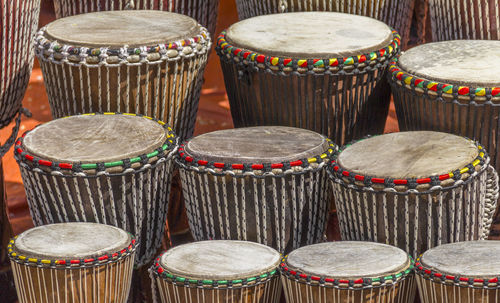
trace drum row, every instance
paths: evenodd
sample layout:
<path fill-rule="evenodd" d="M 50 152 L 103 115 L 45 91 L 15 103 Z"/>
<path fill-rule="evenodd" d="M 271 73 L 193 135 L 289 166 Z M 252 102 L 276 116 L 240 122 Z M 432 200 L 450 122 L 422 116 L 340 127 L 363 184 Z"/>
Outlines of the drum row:
<path fill-rule="evenodd" d="M 153 292 L 158 295 L 154 301 L 182 303 L 187 302 L 247 302 L 278 303 L 284 290 L 286 302 L 352 302 L 374 303 L 379 302 L 405 303 L 414 301 L 417 284 L 422 302 L 493 302 L 499 298 L 499 289 L 500 264 L 497 260 L 500 252 L 500 241 L 482 241 L 464 242 L 442 245 L 427 251 L 415 261 L 402 250 L 385 244 L 357 241 L 334 242 L 309 245 L 293 251 L 284 257 L 270 247 L 253 242 L 229 240 L 213 240 L 196 242 L 175 247 L 159 256 L 150 269 Z M 20 302 L 125 302 L 128 295 L 137 243 L 134 237 L 122 230 L 112 226 L 93 223 L 65 223 L 47 225 L 30 229 L 12 240 L 8 248 Z"/>
<path fill-rule="evenodd" d="M 397 133 L 365 138 L 340 148 L 324 136 L 309 130 L 278 126 L 241 128 L 208 133 L 180 143 L 170 127 L 162 122 L 146 116 L 105 112 L 101 114 L 85 114 L 56 119 L 25 133 L 15 144 L 15 158 L 19 163 L 33 220 L 37 226 L 65 222 L 96 222 L 114 226 L 136 235 L 134 242 L 125 236 L 128 249 L 114 247 L 108 251 L 120 251 L 117 257 L 134 252 L 136 261 L 124 266 L 149 264 L 158 252 L 164 230 L 173 164 L 179 167 L 190 227 L 195 240 L 244 240 L 264 244 L 284 254 L 323 241 L 331 199 L 328 184 L 331 179 L 343 239 L 386 243 L 402 249 L 405 255 L 417 256 L 429 249 L 447 243 L 487 239 L 498 198 L 498 176 L 484 148 L 473 140 L 450 134 L 426 131 Z M 189 273 L 174 271 L 160 276 L 179 284 L 195 284 L 202 289 L 227 282 L 228 277 L 217 279 L 201 276 L 193 283 Z M 62 265 L 100 263 L 99 250 L 90 256 L 55 255 L 62 258 L 77 258 Z M 36 257 L 16 252 L 12 257 L 13 264 L 32 259 L 43 268 L 43 251 Z M 19 292 L 22 302 L 36 302 L 33 288 L 23 286 Z M 178 297 L 180 290 L 159 283 L 159 292 L 164 296 Z M 188 251 L 180 260 L 197 260 Z M 200 290 L 193 290 L 184 296 L 201 296 Z M 127 277 L 110 269 L 105 275 Z M 157 259 L 155 273 L 169 272 L 158 265 Z M 86 231 L 95 237 L 105 231 Z M 68 235 L 78 246 L 80 237 Z M 42 236 L 31 245 L 47 242 Z M 263 285 L 261 296 L 272 291 Z M 58 241 L 66 238 L 53 231 Z M 225 258 L 213 264 L 225 264 Z M 118 281 L 106 279 L 107 285 Z M 241 265 L 226 265 L 230 268 L 237 268 Z M 67 246 L 53 244 L 63 249 Z M 50 261 L 49 266 L 59 265 Z M 212 281 L 206 286 L 204 280 Z"/>

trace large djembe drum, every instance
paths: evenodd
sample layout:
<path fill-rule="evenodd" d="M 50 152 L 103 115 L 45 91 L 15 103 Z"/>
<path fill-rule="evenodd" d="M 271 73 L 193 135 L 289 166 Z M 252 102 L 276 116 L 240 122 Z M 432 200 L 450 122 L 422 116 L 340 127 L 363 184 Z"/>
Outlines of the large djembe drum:
<path fill-rule="evenodd" d="M 339 302 L 346 303 L 412 303 L 415 297 L 416 285 L 413 270 L 413 260 L 401 249 L 384 244 L 369 242 L 355 242 L 346 241 L 323 243 L 302 247 L 290 253 L 281 264 L 282 279 L 287 303 L 313 303 L 322 302 L 335 303 Z"/>
<path fill-rule="evenodd" d="M 29 81 L 33 63 L 34 55 L 34 35 L 38 27 L 38 23 L 40 7 L 40 0 L 2 0 L 0 3 L 0 26 L 1 30 L 0 35 L 1 54 L 0 65 L 1 74 L 0 81 L 0 129 L 8 125 L 17 114 L 20 113 L 22 100 Z M 0 146 L 0 157 L 5 153 L 13 142 L 2 139 L 0 143 L 6 145 L 5 147 Z M 15 128 L 12 137 L 14 141 L 17 134 L 17 128 Z"/>
<path fill-rule="evenodd" d="M 58 19 L 40 30 L 36 37 L 37 45 L 37 53 L 43 72 L 52 113 L 55 118 L 82 113 L 111 111 L 141 114 L 156 118 L 167 123 L 175 129 L 181 138 L 188 138 L 193 134 L 203 74 L 211 43 L 207 31 L 192 18 L 177 14 L 159 11 L 111 11 L 86 14 Z"/>
<path fill-rule="evenodd" d="M 338 0 L 334 1 L 312 0 L 236 0 L 237 7 L 240 20 L 262 15 L 292 12 L 315 11 L 327 11 L 361 15 L 377 19 L 393 27 L 407 39 L 409 38 L 409 33 L 412 17 L 412 12 L 415 0 Z"/>
<path fill-rule="evenodd" d="M 428 249 L 443 244 L 453 242 L 484 239 L 488 236 L 498 197 L 498 176 L 494 168 L 489 164 L 490 160 L 483 147 L 474 141 L 454 135 L 436 132 L 421 131 L 387 134 L 358 141 L 341 149 L 338 155 L 329 167 L 333 182 L 334 195 L 341 228 L 342 240 L 364 240 L 385 243 L 399 247 L 413 256 L 417 256 Z"/>
<path fill-rule="evenodd" d="M 61 223 L 42 226 L 30 229 L 13 239 L 9 246 L 9 253 L 19 300 L 19 303 L 76 302 L 126 303 L 129 294 L 136 247 L 136 240 L 128 233 L 118 228 L 107 225 L 92 223 Z"/>
<path fill-rule="evenodd" d="M 279 125 L 306 128 L 323 134 L 340 144 L 370 134 L 378 134 L 383 132 L 390 102 L 390 89 L 386 81 L 385 70 L 390 60 L 399 50 L 399 35 L 381 22 L 367 17 L 329 12 L 301 12 L 260 16 L 244 20 L 233 25 L 218 37 L 216 50 L 220 57 L 233 120 L 235 127 L 267 125 Z"/>
<path fill-rule="evenodd" d="M 278 268 L 281 258 L 280 254 L 274 249 L 257 243 L 241 241 L 216 240 L 196 242 L 175 247 L 162 254 L 156 261 L 151 270 L 152 277 L 155 289 L 158 289 L 159 297 L 162 303 L 279 303 L 281 292 L 281 286 Z"/>
<path fill-rule="evenodd" d="M 325 166 L 337 147 L 323 136 L 308 130 L 285 127 L 252 127 L 217 131 L 198 136 L 180 146 L 176 158 L 180 171 L 183 193 L 192 234 L 196 240 L 220 239 L 253 241 L 271 246 L 281 252 L 323 241 L 330 200 L 327 176 Z"/>
<path fill-rule="evenodd" d="M 449 0 L 429 0 L 429 12 L 431 23 L 432 37 L 433 41 L 455 40 L 462 39 L 467 40 L 471 39 L 492 40 L 496 40 L 500 39 L 500 22 L 499 3 L 495 0 L 477 0 L 471 1 Z"/>
<path fill-rule="evenodd" d="M 117 226 L 135 235 L 140 245 L 137 252 L 136 265 L 142 265 L 153 259 L 160 247 L 165 225 L 172 167 L 171 158 L 176 141 L 173 134 L 168 126 L 151 118 L 125 114 L 103 113 L 105 114 L 87 114 L 58 119 L 41 125 L 26 133 L 17 141 L 15 149 L 15 157 L 19 164 L 29 206 L 35 225 L 65 222 L 95 222 Z"/>
<path fill-rule="evenodd" d="M 421 303 L 446 303 L 450 302 L 473 303 L 491 303 L 500 301 L 500 264 L 498 256 L 500 255 L 500 241 L 472 241 L 447 244 L 434 248 L 424 253 L 416 262 L 416 273 Z"/>
<path fill-rule="evenodd" d="M 500 47 L 500 41 L 474 41 L 459 40 L 425 44 L 418 46 L 406 52 L 390 65 L 390 78 L 400 130 L 431 130 L 452 133 L 477 140 L 483 144 L 491 157 L 491 163 L 498 171 L 500 167 L 500 149 L 498 144 L 500 131 L 500 78 L 493 66 L 500 62 L 498 54 Z M 464 61 L 474 62 L 470 66 L 464 65 Z M 422 60 L 422 58 L 432 58 L 432 60 Z"/>
<path fill-rule="evenodd" d="M 197 0 L 54 0 L 56 18 L 60 18 L 85 13 L 102 11 L 132 9 L 141 10 L 159 10 L 177 13 L 189 16 L 196 20 L 202 25 L 208 29 L 211 37 L 215 35 L 219 4 L 219 0 L 205 0 L 201 1 Z"/>

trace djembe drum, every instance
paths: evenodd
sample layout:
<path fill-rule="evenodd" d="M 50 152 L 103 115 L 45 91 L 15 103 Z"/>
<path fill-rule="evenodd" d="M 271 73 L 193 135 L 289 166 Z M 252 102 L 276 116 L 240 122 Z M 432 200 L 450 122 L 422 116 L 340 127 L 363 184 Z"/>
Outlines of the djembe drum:
<path fill-rule="evenodd" d="M 367 17 L 329 12 L 301 12 L 261 16 L 252 18 L 236 23 L 218 37 L 216 50 L 220 57 L 233 120 L 235 127 L 266 125 L 293 126 L 312 130 L 323 134 L 340 144 L 365 135 L 383 133 L 390 100 L 390 90 L 384 73 L 390 59 L 399 52 L 400 35 L 381 22 Z"/>
<path fill-rule="evenodd" d="M 330 157 L 336 150 L 336 146 L 323 136 L 308 130 L 285 127 L 253 127 L 216 131 L 198 136 L 180 146 L 175 161 L 179 165 L 184 199 L 192 234 L 195 240 L 223 239 L 232 240 L 248 240 L 268 245 L 281 252 L 290 250 L 304 245 L 316 243 L 323 240 L 330 199 L 327 176 L 325 167 Z"/>
<path fill-rule="evenodd" d="M 281 264 L 282 279 L 287 303 L 314 303 L 318 302 L 337 303 L 376 303 L 380 302 L 389 303 L 410 303 L 414 301 L 416 289 L 416 285 L 413 270 L 413 260 L 402 250 L 385 244 L 366 242 L 331 242 L 312 245 L 303 247 L 291 252 Z"/>
<path fill-rule="evenodd" d="M 500 78 L 495 70 L 490 68 L 500 61 L 498 54 L 500 47 L 500 41 L 473 41 L 459 40 L 425 44 L 418 46 L 406 52 L 390 65 L 390 81 L 393 91 L 394 101 L 400 129 L 404 131 L 409 130 L 431 130 L 452 133 L 477 140 L 482 143 L 491 156 L 491 163 L 498 171 L 500 167 L 500 149 L 498 144 L 500 131 Z M 474 62 L 470 67 L 463 64 L 464 60 Z M 426 57 L 433 60 L 421 60 Z M 497 216 L 495 222 L 500 221 Z"/>
<path fill-rule="evenodd" d="M 278 268 L 281 258 L 280 254 L 274 249 L 257 243 L 241 241 L 216 240 L 196 242 L 175 247 L 167 251 L 158 258 L 151 269 L 152 279 L 158 291 L 162 303 L 278 303 L 281 295 L 281 286 Z"/>
<path fill-rule="evenodd" d="M 491 303 L 500 301 L 500 285 L 499 281 L 500 271 L 500 263 L 498 257 L 500 253 L 500 241 L 473 241 L 448 244 L 436 247 L 424 253 L 416 262 L 416 273 L 421 303 L 446 303 L 450 302 L 473 303 Z"/>
<path fill-rule="evenodd" d="M 124 114 L 106 113 L 102 114 L 87 114 L 58 119 L 41 125 L 26 133 L 17 142 L 15 148 L 15 157 L 19 164 L 29 206 L 35 225 L 65 222 L 94 222 L 113 225 L 135 234 L 140 245 L 137 252 L 136 265 L 142 265 L 151 260 L 160 248 L 165 224 L 172 166 L 171 160 L 176 142 L 171 129 L 162 122 L 146 117 Z"/>
<path fill-rule="evenodd" d="M 387 134 L 358 141 L 343 148 L 328 168 L 331 174 L 334 194 L 343 240 L 365 240 L 390 244 L 399 247 L 414 257 L 432 247 L 446 243 L 471 240 L 484 239 L 488 236 L 498 197 L 498 176 L 494 168 L 489 164 L 490 160 L 483 147 L 474 141 L 454 135 L 436 132 L 421 131 Z"/>
<path fill-rule="evenodd" d="M 208 29 L 211 37 L 215 35 L 219 4 L 219 0 L 204 0 L 202 1 L 194 0 L 116 0 L 54 0 L 56 18 L 60 18 L 85 13 L 100 11 L 132 9 L 143 10 L 159 10 L 173 12 L 189 16 L 196 20 L 202 25 Z"/>
<path fill-rule="evenodd" d="M 64 223 L 42 226 L 30 229 L 13 239 L 9 246 L 9 254 L 14 275 L 17 292 L 20 303 L 76 302 L 93 302 L 126 303 L 129 292 L 136 247 L 136 241 L 131 235 L 120 229 L 107 225 L 92 223 Z"/>
<path fill-rule="evenodd" d="M 16 115 L 20 113 L 22 100 L 29 80 L 33 64 L 34 55 L 33 50 L 34 46 L 33 37 L 38 26 L 38 21 L 40 9 L 40 0 L 2 0 L 0 3 L 0 44 L 2 48 L 2 52 L 0 62 L 0 69 L 2 72 L 0 79 L 0 129 L 8 125 Z M 0 159 L 14 142 L 17 135 L 18 126 L 13 131 L 12 140 L 1 141 L 6 146 L 0 146 Z M 17 123 L 19 124 L 20 114 Z"/>
<path fill-rule="evenodd" d="M 236 0 L 238 13 L 240 20 L 262 15 L 292 12 L 315 11 L 325 11 L 338 12 L 365 16 L 377 19 L 389 25 L 394 28 L 405 37 L 408 38 L 412 16 L 412 12 L 415 0 L 339 0 L 334 1 L 314 0 L 265 0 Z"/>
<path fill-rule="evenodd" d="M 456 40 L 460 39 L 469 40 L 473 39 L 490 40 L 496 40 L 500 39 L 499 3 L 495 0 L 477 0 L 471 1 L 449 0 L 429 0 L 429 12 L 431 23 L 432 37 L 433 41 Z"/>
<path fill-rule="evenodd" d="M 55 118 L 75 114 L 106 111 L 129 112 L 151 116 L 167 123 L 174 128 L 181 138 L 191 137 L 194 129 L 202 77 L 211 43 L 207 31 L 188 16 L 159 11 L 112 11 L 86 14 L 58 19 L 40 30 L 36 37 L 37 45 L 37 53 L 43 72 L 52 113 Z"/>

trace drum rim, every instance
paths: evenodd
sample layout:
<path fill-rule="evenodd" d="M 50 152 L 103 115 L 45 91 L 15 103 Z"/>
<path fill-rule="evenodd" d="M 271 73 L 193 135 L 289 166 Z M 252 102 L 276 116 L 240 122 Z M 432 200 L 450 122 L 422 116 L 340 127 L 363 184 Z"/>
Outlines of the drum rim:
<path fill-rule="evenodd" d="M 307 274 L 300 271 L 296 271 L 288 267 L 287 262 L 287 256 L 284 257 L 280 266 L 280 271 L 284 277 L 295 282 L 308 284 L 310 286 L 327 287 L 341 289 L 351 289 L 358 290 L 374 288 L 378 288 L 399 283 L 414 272 L 415 263 L 412 257 L 408 254 L 409 263 L 408 267 L 393 274 L 366 278 L 367 277 L 353 278 L 333 278 L 311 274 Z"/>
<path fill-rule="evenodd" d="M 397 55 L 389 65 L 388 74 L 389 81 L 411 90 L 421 89 L 425 95 L 432 93 L 442 96 L 452 97 L 456 99 L 459 97 L 469 97 L 471 102 L 478 98 L 484 98 L 487 100 L 500 97 L 500 87 L 479 87 L 449 84 L 443 82 L 430 80 L 407 72 L 401 67 L 399 66 L 398 61 L 400 55 Z"/>
<path fill-rule="evenodd" d="M 80 269 L 97 267 L 117 262 L 135 253 L 138 245 L 136 238 L 131 234 L 127 232 L 130 236 L 131 240 L 128 246 L 116 252 L 101 255 L 89 256 L 85 258 L 78 259 L 42 258 L 34 258 L 26 255 L 18 254 L 15 250 L 15 240 L 17 236 L 11 239 L 7 247 L 9 257 L 12 262 L 15 262 L 21 265 L 41 267 L 42 268 L 65 269 Z"/>
<path fill-rule="evenodd" d="M 459 287 L 465 287 L 479 289 L 500 289 L 500 273 L 496 276 L 492 278 L 469 277 L 466 275 L 454 275 L 443 273 L 429 267 L 427 267 L 421 263 L 421 259 L 424 254 L 420 254 L 415 263 L 415 274 L 422 278 L 438 284 L 451 285 Z"/>
<path fill-rule="evenodd" d="M 301 174 L 307 171 L 316 171 L 323 168 L 330 161 L 337 151 L 338 147 L 332 140 L 325 138 L 329 148 L 321 154 L 307 159 L 299 159 L 292 161 L 286 161 L 279 163 L 261 163 L 243 164 L 235 163 L 213 162 L 190 156 L 184 148 L 190 140 L 186 141 L 180 145 L 174 156 L 175 162 L 183 169 L 199 172 L 209 172 L 214 175 L 222 175 L 229 174 L 235 176 L 247 176 L 249 175 L 257 177 L 276 176 L 295 174 Z"/>
<path fill-rule="evenodd" d="M 347 57 L 307 59 L 288 58 L 277 56 L 272 56 L 255 52 L 251 50 L 241 48 L 230 44 L 226 38 L 227 30 L 222 31 L 217 38 L 215 49 L 221 59 L 227 57 L 233 62 L 242 63 L 260 69 L 273 72 L 292 72 L 306 73 L 311 70 L 314 73 L 320 73 L 329 72 L 333 74 L 345 73 L 345 69 L 353 69 L 359 71 L 373 64 L 384 64 L 400 52 L 401 37 L 397 31 L 391 28 L 393 37 L 389 45 L 382 49 L 361 55 Z M 326 60 L 329 64 L 324 64 Z"/>
<path fill-rule="evenodd" d="M 155 259 L 154 263 L 150 269 L 150 272 L 156 277 L 158 277 L 167 282 L 179 286 L 191 288 L 214 289 L 228 289 L 226 288 L 234 289 L 252 287 L 266 283 L 279 276 L 279 264 L 273 269 L 265 272 L 259 275 L 237 279 L 220 280 L 204 279 L 192 279 L 192 278 L 180 275 L 176 275 L 171 273 L 161 265 L 161 259 L 167 250 Z"/>
<path fill-rule="evenodd" d="M 42 27 L 37 33 L 35 39 L 35 54 L 38 59 L 59 64 L 62 62 L 77 66 L 81 65 L 96 66 L 105 65 L 118 66 L 122 64 L 127 64 L 156 63 L 166 61 L 175 61 L 181 58 L 189 58 L 206 54 L 210 49 L 212 44 L 210 34 L 206 28 L 198 24 L 200 28 L 200 33 L 192 38 L 174 41 L 169 43 L 129 48 L 125 46 L 118 48 L 105 48 L 107 47 L 93 48 L 83 47 L 68 45 L 62 45 L 55 41 L 50 40 L 44 36 L 47 27 Z M 109 57 L 115 58 L 112 61 Z M 189 52 L 188 46 L 191 50 Z M 151 55 L 158 55 L 153 57 Z"/>
<path fill-rule="evenodd" d="M 151 120 L 156 122 L 162 126 L 166 132 L 166 140 L 162 146 L 149 153 L 117 161 L 82 164 L 77 162 L 58 162 L 40 158 L 35 155 L 32 155 L 23 149 L 23 139 L 30 131 L 26 131 L 16 142 L 14 150 L 14 156 L 18 162 L 22 162 L 34 167 L 42 167 L 51 171 L 57 171 L 63 174 L 72 173 L 83 173 L 87 175 L 99 175 L 109 169 L 121 168 L 123 173 L 131 169 L 131 165 L 135 163 L 140 163 L 139 169 L 148 164 L 151 159 L 158 158 L 153 162 L 157 163 L 162 159 L 170 159 L 173 155 L 177 148 L 177 138 L 172 128 L 160 120 L 139 114 L 130 113 L 108 112 L 102 113 L 93 113 L 70 116 L 67 117 L 82 116 L 109 115 L 122 115 L 139 117 Z"/>
<path fill-rule="evenodd" d="M 327 169 L 330 179 L 335 182 L 340 183 L 346 186 L 342 180 L 347 178 L 350 182 L 348 186 L 365 189 L 369 188 L 373 190 L 372 185 L 378 185 L 385 188 L 377 191 L 384 191 L 384 189 L 390 189 L 395 192 L 404 193 L 394 187 L 400 187 L 405 188 L 407 192 L 416 191 L 420 193 L 419 186 L 428 186 L 430 191 L 437 186 L 444 188 L 450 188 L 473 179 L 476 175 L 475 167 L 479 167 L 481 171 L 485 171 L 489 164 L 489 156 L 483 146 L 478 142 L 462 136 L 459 136 L 474 143 L 478 150 L 478 155 L 474 160 L 463 168 L 447 173 L 441 175 L 437 175 L 420 178 L 403 178 L 399 179 L 389 178 L 379 178 L 375 176 L 371 176 L 355 173 L 343 168 L 336 160 L 342 151 L 349 146 L 363 140 L 371 138 L 374 136 L 368 136 L 361 139 L 353 141 L 339 148 L 333 157 L 332 161 L 327 165 Z M 441 187 L 441 183 L 448 180 L 454 180 L 453 184 L 447 185 Z M 467 178 L 463 179 L 464 174 L 468 174 Z M 360 186 L 358 183 L 364 183 Z"/>

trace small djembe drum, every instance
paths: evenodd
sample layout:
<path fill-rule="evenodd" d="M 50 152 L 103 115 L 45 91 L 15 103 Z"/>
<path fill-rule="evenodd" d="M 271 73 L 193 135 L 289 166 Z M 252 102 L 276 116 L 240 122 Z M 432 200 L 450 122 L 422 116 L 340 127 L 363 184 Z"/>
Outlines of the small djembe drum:
<path fill-rule="evenodd" d="M 252 18 L 236 23 L 218 36 L 216 50 L 220 57 L 233 120 L 235 127 L 270 125 L 292 126 L 313 130 L 335 140 L 338 145 L 369 134 L 378 134 L 383 132 L 390 102 L 390 89 L 387 83 L 385 70 L 391 58 L 399 52 L 399 35 L 381 22 L 367 17 L 329 12 L 301 12 L 261 16 Z"/>
<path fill-rule="evenodd" d="M 9 247 L 9 254 L 18 296 L 20 303 L 76 302 L 126 303 L 129 294 L 136 247 L 136 241 L 130 234 L 118 228 L 107 225 L 92 223 L 64 223 L 41 226 L 30 229 L 13 239 Z"/>
<path fill-rule="evenodd" d="M 215 240 L 196 242 L 175 247 L 167 251 L 157 259 L 151 270 L 155 294 L 157 289 L 162 303 L 279 303 L 281 292 L 281 286 L 278 268 L 281 258 L 280 254 L 272 248 L 256 243 L 243 241 Z"/>
<path fill-rule="evenodd" d="M 473 241 L 448 244 L 436 247 L 424 253 L 416 262 L 416 273 L 421 303 L 446 303 L 450 302 L 473 303 L 491 303 L 500 301 L 500 264 L 498 256 L 500 255 L 500 241 Z"/>
<path fill-rule="evenodd" d="M 500 47 L 500 41 L 473 41 L 459 40 L 426 44 L 415 47 L 401 55 L 399 59 L 393 62 L 390 67 L 391 76 L 390 80 L 393 91 L 395 107 L 398 118 L 399 128 L 404 131 L 411 130 L 431 130 L 452 133 L 474 139 L 482 143 L 491 156 L 491 163 L 498 171 L 500 167 L 500 151 L 499 140 L 500 126 L 498 117 L 500 113 L 500 78 L 495 70 L 490 68 L 500 61 L 498 54 Z M 463 60 L 470 60 L 474 63 L 472 67 L 463 65 Z M 426 57 L 434 60 L 421 60 Z M 496 217 L 494 221 L 498 222 L 500 217 Z"/>
<path fill-rule="evenodd" d="M 33 64 L 34 54 L 33 50 L 34 48 L 33 37 L 38 27 L 38 23 L 40 8 L 40 0 L 0 0 L 0 42 L 1 48 L 0 68 L 1 72 L 0 81 L 0 129 L 8 125 L 17 114 L 20 113 L 23 97 L 28 84 Z M 5 144 L 5 147 L 0 146 L 0 159 L 13 143 L 17 135 L 17 127 L 13 130 L 12 141 L 2 139 L 0 143 Z"/>
<path fill-rule="evenodd" d="M 261 243 L 272 247 L 281 252 L 322 241 L 324 237 L 330 199 L 327 175 L 325 167 L 331 156 L 337 148 L 334 144 L 323 136 L 308 130 L 285 127 L 252 127 L 217 131 L 198 136 L 180 146 L 176 159 L 180 172 L 184 197 L 191 231 L 195 240 L 225 239 L 230 240 L 246 240 Z"/>
<path fill-rule="evenodd" d="M 36 37 L 37 45 L 37 54 L 42 68 L 52 113 L 55 118 L 82 113 L 99 112 L 131 112 L 156 118 L 169 124 L 183 138 L 191 137 L 194 129 L 203 74 L 211 44 L 207 31 L 194 20 L 189 17 L 177 14 L 159 11 L 112 11 L 86 14 L 58 19 L 40 30 Z"/>
<path fill-rule="evenodd" d="M 334 194 L 341 230 L 342 240 L 363 240 L 391 244 L 404 250 L 412 256 L 417 256 L 428 249 L 445 243 L 483 239 L 488 236 L 498 197 L 498 176 L 494 168 L 489 164 L 490 160 L 482 146 L 472 140 L 446 133 L 421 131 L 387 134 L 358 141 L 342 149 L 328 168 L 331 174 Z"/>
<path fill-rule="evenodd" d="M 171 159 L 176 142 L 171 129 L 162 122 L 146 117 L 124 114 L 106 113 L 102 114 L 87 114 L 58 119 L 39 126 L 23 135 L 17 142 L 15 148 L 15 157 L 19 164 L 29 206 L 35 225 L 65 222 L 94 222 L 113 225 L 135 234 L 140 245 L 137 252 L 136 264 L 141 265 L 153 259 L 160 247 L 165 225 L 172 167 Z"/>
<path fill-rule="evenodd" d="M 467 2 L 458 0 L 428 0 L 429 4 L 429 12 L 431 24 L 432 38 L 433 41 L 455 40 L 461 39 L 468 40 L 476 39 L 487 40 L 496 40 L 500 39 L 499 3 L 495 0 L 476 0 Z"/>
<path fill-rule="evenodd" d="M 75 0 L 54 0 L 56 18 L 66 17 L 79 14 L 99 11 L 122 10 L 126 9 L 147 10 L 159 10 L 173 12 L 189 16 L 196 20 L 202 25 L 208 29 L 211 37 L 214 37 L 217 20 L 219 4 L 219 0 L 205 0 L 201 1 L 195 0 Z"/>
<path fill-rule="evenodd" d="M 292 12 L 315 11 L 324 11 L 339 12 L 370 17 L 380 20 L 394 28 L 405 37 L 408 37 L 413 13 L 413 9 L 415 0 L 387 0 L 383 1 L 377 0 L 340 0 L 335 1 L 313 0 L 252 0 L 236 0 L 238 13 L 240 20 L 262 15 Z"/>
<path fill-rule="evenodd" d="M 401 249 L 384 244 L 369 242 L 333 242 L 317 244 L 303 247 L 291 252 L 281 263 L 282 281 L 284 288 L 287 303 L 312 303 L 323 302 L 334 303 L 338 302 L 347 303 L 376 303 L 380 302 L 389 303 L 412 303 L 415 297 L 416 285 L 413 270 L 413 260 Z"/>

